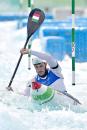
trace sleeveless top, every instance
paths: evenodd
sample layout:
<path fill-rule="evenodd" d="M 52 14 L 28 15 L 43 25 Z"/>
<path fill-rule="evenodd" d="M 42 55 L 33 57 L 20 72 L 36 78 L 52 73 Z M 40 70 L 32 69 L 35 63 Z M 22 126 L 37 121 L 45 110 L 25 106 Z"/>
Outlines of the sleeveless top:
<path fill-rule="evenodd" d="M 61 78 L 56 75 L 50 70 L 48 70 L 48 73 L 45 78 L 43 78 L 38 75 L 35 77 L 35 80 L 38 82 L 47 86 L 49 86 L 57 80 Z"/>

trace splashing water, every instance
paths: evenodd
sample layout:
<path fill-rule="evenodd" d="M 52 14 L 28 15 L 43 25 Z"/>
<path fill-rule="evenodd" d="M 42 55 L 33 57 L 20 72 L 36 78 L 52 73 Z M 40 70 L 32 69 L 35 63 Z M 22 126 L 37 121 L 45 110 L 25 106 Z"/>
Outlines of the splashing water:
<path fill-rule="evenodd" d="M 76 69 L 77 67 L 76 74 L 76 86 L 72 86 L 71 83 L 71 60 L 70 58 L 66 56 L 64 60 L 58 63 L 61 65 L 62 69 L 65 79 L 65 84 L 67 89 L 69 93 L 76 97 L 82 102 L 83 105 L 80 109 L 79 107 L 71 109 L 67 109 L 61 106 L 55 110 L 51 110 L 50 107 L 45 106 L 41 107 L 44 109 L 40 109 L 40 106 L 32 104 L 29 98 L 21 95 L 17 94 L 17 92 L 24 89 L 28 80 L 35 74 L 35 71 L 32 65 L 31 69 L 32 68 L 31 70 L 26 69 L 28 68 L 28 59 L 26 55 L 24 56 L 23 57 L 15 77 L 12 86 L 15 92 L 16 93 L 8 92 L 5 89 L 8 85 L 10 79 L 12 75 L 18 59 L 20 55 L 20 50 L 23 46 L 25 42 L 26 36 L 26 28 L 24 28 L 19 30 L 15 29 L 17 28 L 17 21 L 13 22 L 6 22 L 0 23 L 0 39 L 1 43 L 0 48 L 0 130 L 28 130 L 37 130 L 35 129 L 42 130 L 46 130 L 44 129 L 51 130 L 86 130 L 87 128 L 87 102 L 86 104 L 87 99 L 86 92 L 87 88 L 86 84 L 87 84 L 86 76 L 84 75 L 87 75 L 86 70 L 87 72 L 87 63 L 76 63 Z M 38 50 L 42 49 L 41 48 L 39 42 L 38 38 L 37 40 L 33 41 L 33 43 L 32 48 Z"/>

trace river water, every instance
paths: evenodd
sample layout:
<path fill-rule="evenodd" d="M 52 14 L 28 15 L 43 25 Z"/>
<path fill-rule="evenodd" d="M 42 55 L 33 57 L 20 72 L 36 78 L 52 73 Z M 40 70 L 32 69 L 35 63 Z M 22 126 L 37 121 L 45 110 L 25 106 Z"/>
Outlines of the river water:
<path fill-rule="evenodd" d="M 26 28 L 18 29 L 17 28 L 17 21 L 14 22 L 0 22 L 0 130 L 46 130 L 44 129 L 51 130 L 87 130 L 87 114 L 86 109 L 79 110 L 79 107 L 78 110 L 79 112 L 70 110 L 70 109 L 66 110 L 64 107 L 62 110 L 56 110 L 50 111 L 49 108 L 42 109 L 41 111 L 36 111 L 38 110 L 34 109 L 31 103 L 27 97 L 17 94 L 17 92 L 21 91 L 25 88 L 27 81 L 35 74 L 35 70 L 31 64 L 31 70 L 28 70 L 28 59 L 27 55 L 23 56 L 19 67 L 14 79 L 12 83 L 12 86 L 14 90 L 14 94 L 5 90 L 8 85 L 20 55 L 20 49 L 23 47 L 26 40 Z M 85 108 L 87 107 L 87 63 L 76 63 L 76 85 L 72 87 L 72 78 L 71 59 L 67 56 L 66 55 L 64 59 L 61 63 L 59 60 L 59 64 L 61 65 L 62 69 L 62 73 L 64 74 L 65 80 L 64 79 L 65 83 L 68 92 L 80 100 Z M 40 41 L 37 39 L 33 41 L 32 49 L 39 51 L 41 50 L 41 46 Z"/>

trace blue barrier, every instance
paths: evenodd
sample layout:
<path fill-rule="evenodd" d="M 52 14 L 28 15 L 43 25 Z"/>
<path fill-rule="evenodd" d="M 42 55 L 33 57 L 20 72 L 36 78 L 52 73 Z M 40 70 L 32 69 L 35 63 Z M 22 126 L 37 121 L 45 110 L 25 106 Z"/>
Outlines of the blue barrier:
<path fill-rule="evenodd" d="M 24 15 L 0 15 L 0 21 L 10 21 L 23 19 L 28 18 L 28 16 Z"/>
<path fill-rule="evenodd" d="M 52 36 L 48 37 L 45 39 L 45 44 L 44 42 L 45 46 L 44 50 L 49 53 L 57 59 L 61 61 L 62 60 L 63 60 L 66 52 L 65 45 L 65 39 L 62 37 L 57 37 L 55 36 L 51 37 Z"/>
<path fill-rule="evenodd" d="M 53 13 L 45 13 L 45 19 L 54 19 L 54 18 L 52 14 Z"/>
<path fill-rule="evenodd" d="M 79 29 L 79 27 L 75 29 L 75 52 L 76 62 L 87 62 L 87 28 L 83 27 L 84 28 L 80 27 Z M 66 52 L 71 58 L 72 54 L 72 32 L 71 28 L 64 28 L 62 29 L 60 28 L 58 29 L 59 33 L 58 32 L 59 36 L 60 36 L 64 37 L 66 41 Z"/>
<path fill-rule="evenodd" d="M 58 36 L 61 36 L 65 38 L 66 41 L 65 45 L 66 43 L 66 52 L 70 57 L 72 53 L 72 51 L 71 44 L 72 46 L 71 42 L 72 44 L 72 32 L 71 28 L 66 28 L 68 27 L 64 28 L 58 28 Z"/>
<path fill-rule="evenodd" d="M 84 29 L 80 28 L 77 28 L 76 31 L 75 39 L 75 43 L 76 47 L 75 46 L 76 50 L 75 49 L 76 53 L 76 55 L 75 53 L 76 57 L 76 61 L 79 62 L 87 62 L 87 28 L 82 28 Z"/>
<path fill-rule="evenodd" d="M 75 26 L 78 27 L 87 27 L 87 17 L 76 17 L 75 20 Z M 70 18 L 68 19 L 66 20 L 72 24 L 72 18 Z"/>
<path fill-rule="evenodd" d="M 52 26 L 50 27 L 42 27 L 40 31 L 40 37 L 42 42 L 44 38 L 50 37 L 54 36 L 55 37 L 59 36 L 57 37 L 63 37 L 65 40 L 65 45 L 63 44 L 66 49 L 66 52 L 71 58 L 72 54 L 72 29 L 69 27 L 68 29 L 67 27 L 63 28 L 59 27 L 61 28 Z M 76 28 L 75 33 L 75 47 L 76 45 L 75 49 L 76 55 L 75 53 L 76 57 L 76 62 L 86 62 L 87 60 L 87 27 L 81 27 L 79 28 L 80 27 Z M 50 51 L 50 47 L 49 49 L 46 50 Z M 46 48 L 48 48 L 47 45 Z"/>
<path fill-rule="evenodd" d="M 68 20 L 64 20 L 63 22 L 63 20 L 61 21 L 52 19 L 50 20 L 51 19 L 46 19 L 43 23 L 42 25 L 48 27 L 54 26 L 55 27 L 64 27 L 68 26 L 68 27 L 72 26 L 72 22 Z"/>
<path fill-rule="evenodd" d="M 39 33 L 40 38 L 50 36 L 58 36 L 58 27 L 51 26 L 49 27 L 42 27 L 40 30 L 40 35 Z"/>
<path fill-rule="evenodd" d="M 43 40 L 43 37 L 55 36 L 59 36 L 65 38 L 66 40 L 66 44 L 65 42 L 66 46 L 66 53 L 71 56 L 72 51 L 71 48 L 71 34 L 72 36 L 71 28 L 66 28 L 68 27 L 64 28 L 61 28 L 52 26 L 50 27 L 42 27 L 40 30 L 40 35 L 39 35 L 42 40 Z"/>

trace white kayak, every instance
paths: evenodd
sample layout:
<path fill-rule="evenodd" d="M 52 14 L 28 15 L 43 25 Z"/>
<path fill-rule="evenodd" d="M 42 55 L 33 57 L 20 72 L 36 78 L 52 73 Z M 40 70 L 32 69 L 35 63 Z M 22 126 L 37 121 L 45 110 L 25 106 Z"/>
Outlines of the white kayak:
<path fill-rule="evenodd" d="M 76 112 L 87 112 L 87 107 L 83 104 L 80 103 L 79 100 L 78 100 L 69 94 L 67 93 L 64 94 L 60 92 L 54 90 L 50 87 L 48 87 L 44 85 L 39 85 L 39 87 L 37 87 L 37 84 L 35 87 L 31 87 L 30 91 L 30 95 L 31 96 L 27 97 L 29 95 L 21 95 L 21 93 L 17 92 L 7 92 L 7 90 L 5 91 L 0 92 L 0 103 L 1 103 L 14 106 L 19 109 L 19 108 L 22 109 L 28 109 L 33 112 L 34 110 L 38 110 L 40 111 L 44 109 L 55 110 L 59 110 L 63 109 L 63 108 L 68 110 L 68 109 L 72 110 Z"/>
<path fill-rule="evenodd" d="M 66 92 L 64 93 L 62 93 L 58 91 L 54 90 L 50 87 L 47 87 L 47 86 L 36 83 L 35 84 L 33 88 L 32 86 L 31 93 L 31 97 L 32 101 L 36 103 L 41 105 L 42 104 L 48 104 L 49 102 L 53 104 L 66 106 L 79 105 L 81 104 L 78 99 L 75 98 L 71 95 Z"/>

